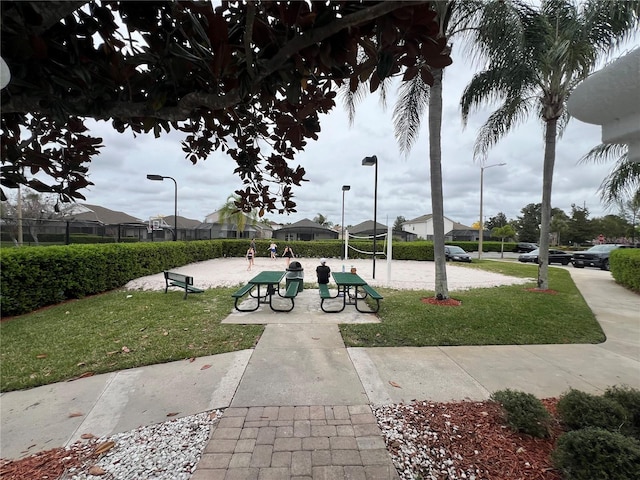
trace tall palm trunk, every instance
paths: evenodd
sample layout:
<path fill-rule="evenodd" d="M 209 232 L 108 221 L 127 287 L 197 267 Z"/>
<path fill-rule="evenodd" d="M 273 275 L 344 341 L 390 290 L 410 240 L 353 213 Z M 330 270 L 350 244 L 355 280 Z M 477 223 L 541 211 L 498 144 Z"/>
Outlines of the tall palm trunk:
<path fill-rule="evenodd" d="M 539 264 L 537 285 L 539 289 L 545 290 L 549 288 L 548 273 L 548 261 L 549 239 L 551 216 L 551 200 L 552 184 L 556 150 L 557 124 L 557 118 L 548 119 L 545 125 L 545 148 L 543 170 L 543 185 L 541 211 L 541 221 L 539 247 Z"/>
<path fill-rule="evenodd" d="M 428 120 L 429 124 L 430 166 L 431 199 L 432 203 L 434 236 L 435 284 L 435 290 L 436 298 L 441 299 L 449 298 L 446 270 L 446 260 L 444 252 L 445 245 L 444 236 L 444 216 L 442 182 L 441 155 L 442 95 L 442 85 L 443 69 L 434 69 L 432 72 L 434 79 L 430 94 Z"/>

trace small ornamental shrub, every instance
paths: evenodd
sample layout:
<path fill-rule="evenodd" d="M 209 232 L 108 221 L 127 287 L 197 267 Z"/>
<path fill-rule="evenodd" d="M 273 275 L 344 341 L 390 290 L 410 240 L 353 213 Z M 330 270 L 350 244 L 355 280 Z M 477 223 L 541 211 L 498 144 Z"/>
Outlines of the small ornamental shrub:
<path fill-rule="evenodd" d="M 621 405 L 612 399 L 590 394 L 573 389 L 560 397 L 557 408 L 561 421 L 571 430 L 576 430 L 588 427 L 596 427 L 614 432 L 618 432 L 624 427 L 627 422 L 627 412 Z"/>
<path fill-rule="evenodd" d="M 634 439 L 615 432 L 611 432 L 597 428 L 586 428 L 565 433 L 558 439 L 557 446 L 552 455 L 553 464 L 564 473 L 565 478 L 573 480 L 631 480 L 640 478 L 640 442 Z"/>
<path fill-rule="evenodd" d="M 613 400 L 622 406 L 626 410 L 628 422 L 622 430 L 622 433 L 630 435 L 640 440 L 640 390 L 625 386 L 615 386 L 607 389 L 604 394 L 604 397 Z"/>
<path fill-rule="evenodd" d="M 549 436 L 549 426 L 551 422 L 551 416 L 545 408 L 541 401 L 531 394 L 507 389 L 495 392 L 491 395 L 491 399 L 501 404 L 505 413 L 506 422 L 513 430 L 541 438 Z"/>

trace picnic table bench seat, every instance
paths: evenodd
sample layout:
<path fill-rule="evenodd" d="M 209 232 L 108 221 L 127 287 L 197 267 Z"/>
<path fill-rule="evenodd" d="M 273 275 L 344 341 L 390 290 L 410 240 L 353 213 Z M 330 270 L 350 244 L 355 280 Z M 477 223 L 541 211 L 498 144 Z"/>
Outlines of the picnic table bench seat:
<path fill-rule="evenodd" d="M 174 272 L 164 271 L 165 285 L 165 293 L 167 293 L 169 287 L 178 287 L 184 289 L 184 299 L 188 298 L 187 297 L 188 293 L 203 293 L 205 290 L 193 286 L 193 277 L 186 275 Z"/>
<path fill-rule="evenodd" d="M 358 303 L 356 298 L 356 303 L 355 305 L 357 310 L 362 313 L 377 313 L 380 307 L 380 300 L 383 299 L 383 296 L 379 294 L 376 290 L 369 285 L 367 284 L 360 287 L 365 291 L 366 295 L 365 299 L 368 297 L 376 301 L 376 305 L 375 309 L 363 310 L 358 307 Z"/>

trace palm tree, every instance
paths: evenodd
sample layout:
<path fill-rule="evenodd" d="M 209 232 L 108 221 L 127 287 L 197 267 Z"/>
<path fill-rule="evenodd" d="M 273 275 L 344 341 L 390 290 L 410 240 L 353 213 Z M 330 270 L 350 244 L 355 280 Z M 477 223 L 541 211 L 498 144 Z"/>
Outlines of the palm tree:
<path fill-rule="evenodd" d="M 219 222 L 222 224 L 229 223 L 236 226 L 236 238 L 240 238 L 248 221 L 250 225 L 255 225 L 258 223 L 257 216 L 254 211 L 246 212 L 241 211 L 237 206 L 240 200 L 239 196 L 233 194 L 227 197 L 225 204 L 219 209 Z"/>
<path fill-rule="evenodd" d="M 407 156 L 418 137 L 421 120 L 425 108 L 428 104 L 429 160 L 434 237 L 435 295 L 439 300 L 449 298 L 446 267 L 443 195 L 442 183 L 441 152 L 442 96 L 444 68 L 429 68 L 434 83 L 429 87 L 419 74 L 412 80 L 401 85 L 398 100 L 394 109 L 393 119 L 395 135 L 401 151 Z M 482 9 L 487 7 L 482 2 L 470 1 L 434 1 L 432 7 L 436 12 L 440 30 L 438 39 L 449 38 L 472 27 L 474 21 Z M 444 48 L 451 51 L 451 44 Z"/>
<path fill-rule="evenodd" d="M 478 134 L 474 153 L 476 157 L 485 158 L 488 150 L 513 128 L 534 112 L 544 123 L 545 137 L 539 267 L 537 284 L 539 289 L 548 289 L 548 256 L 551 210 L 551 197 L 556 145 L 556 141 L 569 120 L 566 103 L 573 89 L 590 74 L 603 58 L 635 31 L 638 22 L 639 2 L 619 0 L 588 0 L 579 4 L 569 0 L 543 0 L 539 6 L 533 7 L 520 0 L 503 0 L 494 2 L 503 13 L 483 18 L 479 23 L 479 28 L 473 31 L 474 47 L 479 59 L 485 60 L 484 70 L 476 74 L 464 91 L 461 101 L 463 119 L 466 123 L 471 110 L 498 99 L 503 102 L 491 115 Z"/>

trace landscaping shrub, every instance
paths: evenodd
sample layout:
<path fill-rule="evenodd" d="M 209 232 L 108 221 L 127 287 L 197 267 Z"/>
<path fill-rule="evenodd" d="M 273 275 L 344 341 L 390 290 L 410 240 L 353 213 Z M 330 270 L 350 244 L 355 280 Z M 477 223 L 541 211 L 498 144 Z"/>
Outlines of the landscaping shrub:
<path fill-rule="evenodd" d="M 640 390 L 625 386 L 615 386 L 609 388 L 605 391 L 604 396 L 620 404 L 626 411 L 628 421 L 622 429 L 622 433 L 633 436 L 640 441 Z"/>
<path fill-rule="evenodd" d="M 640 292 L 640 248 L 622 248 L 611 251 L 610 260 L 610 265 L 611 273 L 616 282 L 636 292 Z"/>
<path fill-rule="evenodd" d="M 562 422 L 571 430 L 576 430 L 589 427 L 596 427 L 611 431 L 618 432 L 628 422 L 626 410 L 618 403 L 610 398 L 590 394 L 573 389 L 561 396 L 558 402 L 558 413 Z"/>
<path fill-rule="evenodd" d="M 640 442 L 632 438 L 618 433 L 596 428 L 587 428 L 563 434 L 558 440 L 557 446 L 552 455 L 553 464 L 564 473 L 565 478 L 575 480 L 631 480 L 640 478 Z"/>
<path fill-rule="evenodd" d="M 491 400 L 501 404 L 505 414 L 507 424 L 515 431 L 525 433 L 539 438 L 543 438 L 549 436 L 549 426 L 551 422 L 551 417 L 541 401 L 531 394 L 507 389 L 495 392 L 491 396 Z"/>

